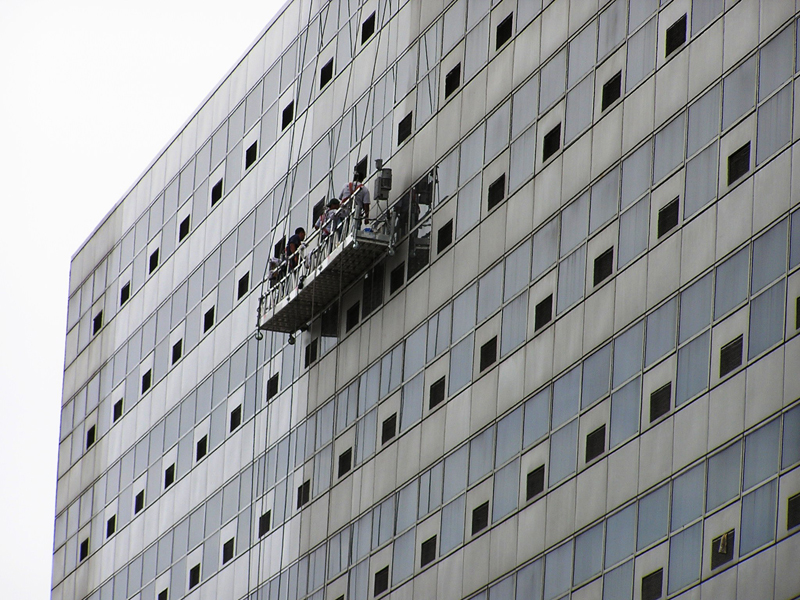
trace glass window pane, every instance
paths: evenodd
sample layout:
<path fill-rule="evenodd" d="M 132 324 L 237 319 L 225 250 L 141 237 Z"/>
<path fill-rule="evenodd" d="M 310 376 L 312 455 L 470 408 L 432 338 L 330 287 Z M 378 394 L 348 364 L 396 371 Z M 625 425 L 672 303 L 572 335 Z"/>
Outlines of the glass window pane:
<path fill-rule="evenodd" d="M 723 82 L 723 130 L 727 129 L 731 124 L 748 111 L 753 108 L 755 101 L 756 59 L 752 57 L 726 77 Z"/>
<path fill-rule="evenodd" d="M 527 81 L 513 96 L 512 133 L 512 137 L 515 137 L 528 128 L 534 121 L 537 114 L 538 76 L 537 74 Z"/>
<path fill-rule="evenodd" d="M 635 34 L 629 38 L 628 43 L 626 77 L 626 91 L 630 91 L 648 75 L 654 70 L 657 29 L 657 19 L 653 18 Z"/>
<path fill-rule="evenodd" d="M 706 510 L 711 511 L 731 499 L 739 493 L 741 468 L 741 441 L 710 458 L 708 462 L 708 479 L 706 505 Z"/>
<path fill-rule="evenodd" d="M 566 78 L 566 49 L 564 49 L 553 57 L 541 70 L 540 93 L 539 109 L 541 113 L 551 106 L 556 100 L 562 96 L 565 90 Z"/>
<path fill-rule="evenodd" d="M 782 280 L 756 298 L 751 303 L 749 331 L 748 357 L 752 359 L 782 339 L 784 332 L 785 280 Z"/>
<path fill-rule="evenodd" d="M 417 516 L 419 479 L 415 479 L 401 490 L 398 494 L 397 523 L 397 531 L 402 531 L 414 524 Z"/>
<path fill-rule="evenodd" d="M 492 508 L 492 523 L 496 522 L 517 509 L 519 493 L 520 467 L 519 458 L 510 463 L 495 474 L 494 485 L 494 494 Z"/>
<path fill-rule="evenodd" d="M 602 59 L 623 40 L 626 31 L 627 3 L 625 0 L 616 0 L 600 15 L 599 22 L 598 49 L 598 60 Z"/>
<path fill-rule="evenodd" d="M 684 208 L 684 219 L 688 219 L 715 198 L 717 194 L 717 175 L 718 161 L 717 152 L 718 144 L 715 142 L 689 161 L 686 168 L 686 184 Z"/>
<path fill-rule="evenodd" d="M 702 515 L 704 503 L 705 471 L 704 463 L 693 468 L 675 479 L 673 483 L 672 500 L 671 530 L 675 531 Z"/>
<path fill-rule="evenodd" d="M 637 378 L 613 394 L 611 400 L 611 417 L 609 443 L 609 448 L 613 448 L 638 432 L 640 419 L 639 414 L 641 399 L 641 379 Z"/>
<path fill-rule="evenodd" d="M 557 300 L 557 311 L 559 314 L 573 305 L 582 298 L 584 292 L 586 259 L 586 245 L 583 245 L 560 263 L 559 268 Z"/>
<path fill-rule="evenodd" d="M 409 427 L 420 419 L 422 415 L 424 373 L 420 373 L 405 385 L 402 392 L 401 427 L 401 431 L 405 431 Z"/>
<path fill-rule="evenodd" d="M 440 537 L 440 555 L 444 555 L 451 550 L 459 546 L 463 543 L 464 529 L 464 519 L 466 503 L 466 496 L 462 495 L 457 499 L 443 508 L 442 515 Z"/>
<path fill-rule="evenodd" d="M 395 541 L 393 546 L 392 567 L 392 586 L 400 582 L 413 575 L 414 569 L 415 545 L 415 530 L 410 530 Z"/>
<path fill-rule="evenodd" d="M 741 532 L 739 555 L 742 556 L 759 547 L 775 540 L 776 512 L 777 480 L 774 480 L 745 496 L 742 501 Z"/>
<path fill-rule="evenodd" d="M 569 142 L 590 125 L 592 121 L 594 89 L 594 78 L 590 75 L 568 93 L 567 97 L 565 135 L 565 142 Z"/>
<path fill-rule="evenodd" d="M 579 409 L 580 381 L 581 371 L 579 365 L 556 380 L 553 385 L 553 394 L 552 427 L 555 429 L 577 414 Z"/>
<path fill-rule="evenodd" d="M 489 590 L 489 600 L 514 600 L 514 576 L 510 575 L 500 582 L 492 586 Z"/>
<path fill-rule="evenodd" d="M 520 291 L 526 287 L 529 281 L 529 275 L 531 267 L 531 253 L 532 243 L 530 239 L 525 241 L 522 245 L 512 252 L 505 260 L 505 274 L 503 300 L 507 301 Z"/>
<path fill-rule="evenodd" d="M 689 107 L 689 116 L 687 150 L 689 157 L 693 154 L 719 133 L 720 105 L 720 85 L 716 85 L 693 104 Z"/>
<path fill-rule="evenodd" d="M 479 172 L 483 165 L 485 135 L 485 130 L 484 126 L 480 126 L 461 143 L 461 158 L 459 176 L 459 184 L 463 184 L 471 179 L 475 174 Z"/>
<path fill-rule="evenodd" d="M 425 358 L 426 338 L 427 328 L 423 326 L 419 328 L 406 339 L 405 344 L 405 356 L 404 369 L 405 377 L 415 374 L 425 363 Z"/>
<path fill-rule="evenodd" d="M 583 242 L 586 238 L 588 234 L 589 218 L 589 195 L 587 191 L 576 200 L 568 205 L 562 212 L 561 217 L 561 227 L 560 256 L 565 256 Z"/>
<path fill-rule="evenodd" d="M 700 573 L 702 550 L 702 522 L 697 524 L 675 535 L 670 541 L 670 557 L 668 573 L 668 594 L 676 591 L 700 579 Z"/>
<path fill-rule="evenodd" d="M 492 470 L 493 465 L 495 428 L 491 427 L 479 435 L 470 442 L 469 484 L 471 485 L 480 479 Z"/>
<path fill-rule="evenodd" d="M 710 350 L 710 332 L 707 331 L 678 351 L 678 364 L 676 394 L 676 406 L 681 404 L 698 393 L 706 389 L 708 385 Z"/>
<path fill-rule="evenodd" d="M 549 430 L 550 387 L 549 386 L 528 400 L 525 404 L 525 408 L 523 432 L 523 445 L 526 448 L 546 435 Z M 800 431 L 800 411 L 797 411 L 798 430 Z"/>
<path fill-rule="evenodd" d="M 622 268 L 647 248 L 649 233 L 650 211 L 650 199 L 649 194 L 620 216 L 619 227 L 619 242 L 617 256 L 618 268 Z"/>
<path fill-rule="evenodd" d="M 794 42 L 793 27 L 789 26 L 776 37 L 763 47 L 760 53 L 759 78 L 759 101 L 764 99 L 792 76 L 793 68 L 793 46 Z"/>
<path fill-rule="evenodd" d="M 572 570 L 572 543 L 568 542 L 545 555 L 544 599 L 545 600 L 552 600 L 568 590 L 570 586 Z"/>
<path fill-rule="evenodd" d="M 651 179 L 652 149 L 652 141 L 648 141 L 631 155 L 622 162 L 622 208 L 623 210 L 629 206 L 644 193 L 649 188 Z"/>
<path fill-rule="evenodd" d="M 685 115 L 683 113 L 655 135 L 655 148 L 653 182 L 658 182 L 669 173 L 683 161 L 683 156 L 685 133 Z"/>
<path fill-rule="evenodd" d="M 457 451 L 446 458 L 444 462 L 443 491 L 443 501 L 447 502 L 466 488 L 466 484 L 468 457 L 468 447 L 465 445 Z"/>
<path fill-rule="evenodd" d="M 479 280 L 478 295 L 478 322 L 482 321 L 499 308 L 502 302 L 503 290 L 503 265 L 501 263 L 497 265 Z"/>
<path fill-rule="evenodd" d="M 620 190 L 619 182 L 620 172 L 619 168 L 615 168 L 601 179 L 598 183 L 593 186 L 591 190 L 590 223 L 590 233 L 593 233 L 609 221 L 616 216 L 618 210 Z"/>
<path fill-rule="evenodd" d="M 632 600 L 633 596 L 633 561 L 629 561 L 619 567 L 605 574 L 603 580 L 603 600 Z"/>
<path fill-rule="evenodd" d="M 533 126 L 511 144 L 511 158 L 509 178 L 509 193 L 513 193 L 526 181 L 533 175 L 533 168 L 535 156 L 536 140 L 536 128 Z"/>
<path fill-rule="evenodd" d="M 706 0 L 702 2 L 693 3 L 692 8 L 692 14 L 691 23 L 692 27 L 691 32 L 693 36 L 723 12 L 724 6 L 724 0 Z"/>
<path fill-rule="evenodd" d="M 610 380 L 611 344 L 606 344 L 604 347 L 597 351 L 584 361 L 583 366 L 583 374 L 581 398 L 581 408 L 586 408 L 595 401 L 608 393 Z"/>
<path fill-rule="evenodd" d="M 475 321 L 477 294 L 477 285 L 473 284 L 458 296 L 453 303 L 453 313 L 452 342 L 456 341 L 469 331 L 475 326 Z"/>
<path fill-rule="evenodd" d="M 578 428 L 578 424 L 576 419 L 551 435 L 550 448 L 549 481 L 550 486 L 554 485 L 575 472 L 577 456 L 578 438 L 577 440 Z"/>
<path fill-rule="evenodd" d="M 747 298 L 749 271 L 749 247 L 745 247 L 720 265 L 716 270 L 716 284 L 714 308 L 714 315 L 715 319 L 719 318 L 724 315 Z"/>
<path fill-rule="evenodd" d="M 556 217 L 539 230 L 533 237 L 533 252 L 531 280 L 535 280 L 555 263 L 558 257 L 558 246 L 559 218 Z"/>
<path fill-rule="evenodd" d="M 642 347 L 644 328 L 644 321 L 641 321 L 614 340 L 614 356 L 613 379 L 613 387 L 616 387 L 637 373 L 641 371 L 642 365 Z"/>
<path fill-rule="evenodd" d="M 601 521 L 599 524 L 584 532 L 577 536 L 575 540 L 575 549 L 573 579 L 573 585 L 579 585 L 593 576 L 597 574 L 602 570 L 603 552 L 603 524 Z"/>
<path fill-rule="evenodd" d="M 477 176 L 458 192 L 456 223 L 456 236 L 460 237 L 464 234 L 476 224 L 480 217 L 481 187 L 481 177 Z"/>
<path fill-rule="evenodd" d="M 499 421 L 497 425 L 498 432 L 495 462 L 495 466 L 498 467 L 520 452 L 522 442 L 523 408 L 521 407 Z"/>
<path fill-rule="evenodd" d="M 792 119 L 791 121 L 792 103 L 791 85 L 787 86 L 761 106 L 758 111 L 757 143 L 756 148 L 756 164 L 760 164 L 770 157 L 781 148 L 789 143 L 791 137 Z"/>
<path fill-rule="evenodd" d="M 636 541 L 636 503 L 608 518 L 606 528 L 605 559 L 606 568 L 632 555 L 635 549 Z"/>
<path fill-rule="evenodd" d="M 800 264 L 800 211 L 797 211 L 792 214 L 791 227 L 791 237 L 790 246 L 791 250 L 790 255 L 790 268 L 793 268 Z"/>
<path fill-rule="evenodd" d="M 465 58 L 465 81 L 469 80 L 476 73 L 485 65 L 488 59 L 489 41 L 489 18 L 488 16 L 468 34 L 466 39 Z"/>
<path fill-rule="evenodd" d="M 507 147 L 509 142 L 510 112 L 511 103 L 508 100 L 503 106 L 491 115 L 487 120 L 487 127 L 491 134 L 486 140 L 486 148 L 485 161 L 489 162 L 503 150 Z"/>
<path fill-rule="evenodd" d="M 786 468 L 800 461 L 800 406 L 788 412 L 784 415 L 783 426 L 783 442 L 781 465 L 782 468 Z"/>
<path fill-rule="evenodd" d="M 680 335 L 679 342 L 683 342 L 704 328 L 710 323 L 711 303 L 711 291 L 712 275 L 708 274 L 681 293 L 680 327 L 679 331 Z"/>
<path fill-rule="evenodd" d="M 645 358 L 645 365 L 649 366 L 663 356 L 675 349 L 677 322 L 677 296 L 649 315 L 647 319 Z"/>
<path fill-rule="evenodd" d="M 572 87 L 576 83 L 586 74 L 591 70 L 595 63 L 595 59 L 597 43 L 597 21 L 593 22 L 571 41 L 569 47 L 568 76 L 568 87 Z"/>
<path fill-rule="evenodd" d="M 669 485 L 665 485 L 640 499 L 639 504 L 637 539 L 637 550 L 641 550 L 667 535 L 668 531 L 669 496 Z"/>
<path fill-rule="evenodd" d="M 526 337 L 528 308 L 527 310 L 527 294 L 522 294 L 503 309 L 501 339 L 501 356 L 505 356 L 510 352 L 524 343 Z"/>
<path fill-rule="evenodd" d="M 539 559 L 519 571 L 516 578 L 516 600 L 541 600 L 543 591 L 543 560 Z"/>
<path fill-rule="evenodd" d="M 778 465 L 780 423 L 777 418 L 768 424 L 759 428 L 745 437 L 744 465 L 744 482 L 743 489 L 747 490 L 777 473 Z"/>
<path fill-rule="evenodd" d="M 451 350 L 450 361 L 450 369 L 449 396 L 460 390 L 470 382 L 472 377 L 472 370 L 474 335 L 473 333 L 460 342 Z"/>
<path fill-rule="evenodd" d="M 465 32 L 466 16 L 466 0 L 460 0 L 448 9 L 444 16 L 443 39 L 443 48 L 444 52 L 449 51 L 463 36 Z"/>

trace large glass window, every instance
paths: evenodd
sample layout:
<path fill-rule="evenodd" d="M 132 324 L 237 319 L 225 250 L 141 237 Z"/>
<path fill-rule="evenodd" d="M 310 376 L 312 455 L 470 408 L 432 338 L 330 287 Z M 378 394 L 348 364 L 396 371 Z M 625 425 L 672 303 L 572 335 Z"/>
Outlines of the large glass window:
<path fill-rule="evenodd" d="M 775 539 L 777 480 L 774 480 L 742 498 L 740 557 L 759 547 L 770 542 Z"/>
<path fill-rule="evenodd" d="M 702 522 L 697 524 L 675 535 L 670 541 L 670 557 L 668 573 L 668 593 L 671 593 L 699 580 L 702 554 Z"/>
<path fill-rule="evenodd" d="M 641 499 L 638 504 L 639 508 L 637 536 L 637 549 L 641 550 L 667 535 L 668 531 L 669 497 L 669 485 L 664 485 Z"/>
<path fill-rule="evenodd" d="M 708 387 L 710 348 L 710 333 L 708 331 L 678 350 L 678 365 L 676 399 L 676 407 Z"/>
<path fill-rule="evenodd" d="M 751 302 L 749 330 L 748 358 L 752 359 L 782 339 L 784 331 L 785 280 L 781 280 L 765 292 L 760 295 Z"/>
<path fill-rule="evenodd" d="M 741 442 L 737 442 L 709 459 L 708 466 L 708 479 L 706 505 L 706 510 L 710 511 L 730 500 L 739 493 L 741 469 Z"/>
<path fill-rule="evenodd" d="M 673 483 L 672 498 L 671 531 L 674 531 L 703 515 L 705 479 L 705 464 L 702 463 L 676 478 Z"/>

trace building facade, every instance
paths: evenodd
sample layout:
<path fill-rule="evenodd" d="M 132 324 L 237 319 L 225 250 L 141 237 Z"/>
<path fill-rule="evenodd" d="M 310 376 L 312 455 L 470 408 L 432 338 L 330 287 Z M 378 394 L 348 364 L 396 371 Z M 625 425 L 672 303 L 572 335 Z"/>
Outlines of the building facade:
<path fill-rule="evenodd" d="M 800 145 L 798 13 L 794 0 L 291 0 L 74 256 L 71 269 L 59 459 L 52 590 L 53 600 L 302 599 L 519 599 L 793 598 L 800 595 L 800 217 Z M 373 186 L 377 158 L 393 171 L 393 190 L 371 204 L 375 231 L 394 227 L 392 247 L 338 288 L 294 335 L 256 328 L 259 299 L 273 289 L 267 266 L 297 226 L 309 230 L 324 200 L 338 194 L 356 166 Z"/>

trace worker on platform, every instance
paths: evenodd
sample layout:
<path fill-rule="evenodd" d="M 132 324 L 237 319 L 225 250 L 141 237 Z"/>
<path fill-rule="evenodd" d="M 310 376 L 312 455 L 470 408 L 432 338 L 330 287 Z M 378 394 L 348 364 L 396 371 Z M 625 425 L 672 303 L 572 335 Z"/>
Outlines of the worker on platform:
<path fill-rule="evenodd" d="M 328 203 L 327 209 L 320 214 L 315 224 L 314 225 L 315 229 L 320 229 L 324 236 L 330 235 L 338 226 L 340 221 L 339 209 L 340 207 L 340 201 L 334 197 Z"/>
<path fill-rule="evenodd" d="M 298 253 L 306 234 L 304 228 L 298 227 L 295 231 L 294 235 L 290 236 L 287 242 L 286 249 L 286 255 L 290 270 L 293 269 L 298 265 L 299 259 Z"/>
<path fill-rule="evenodd" d="M 363 183 L 364 176 L 359 170 L 355 170 L 353 176 L 353 181 L 349 182 L 343 189 L 339 198 L 343 207 L 348 208 L 351 206 L 355 206 L 355 219 L 363 219 L 365 225 L 369 223 L 370 201 L 370 196 L 369 191 Z"/>

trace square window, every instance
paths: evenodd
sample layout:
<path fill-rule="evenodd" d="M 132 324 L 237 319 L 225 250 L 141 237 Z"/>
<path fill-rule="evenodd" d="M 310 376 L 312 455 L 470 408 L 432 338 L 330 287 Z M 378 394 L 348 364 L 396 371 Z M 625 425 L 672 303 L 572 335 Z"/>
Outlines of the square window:
<path fill-rule="evenodd" d="M 114 404 L 113 409 L 113 423 L 119 420 L 123 414 L 123 400 L 121 399 Z"/>
<path fill-rule="evenodd" d="M 750 142 L 748 142 L 728 156 L 728 184 L 729 186 L 748 172 L 750 168 Z"/>
<path fill-rule="evenodd" d="M 488 192 L 488 199 L 487 206 L 488 210 L 492 210 L 496 206 L 505 198 L 505 173 L 497 179 L 489 185 Z"/>
<path fill-rule="evenodd" d="M 195 587 L 199 584 L 200 580 L 200 564 L 197 564 L 190 569 L 189 576 L 189 587 L 190 589 Z"/>
<path fill-rule="evenodd" d="M 376 597 L 386 591 L 389 587 L 389 567 L 387 566 L 376 572 L 374 579 L 374 595 Z"/>
<path fill-rule="evenodd" d="M 398 145 L 403 143 L 407 139 L 409 138 L 412 132 L 412 125 L 413 111 L 404 117 L 398 124 Z"/>
<path fill-rule="evenodd" d="M 641 593 L 642 600 L 657 600 L 662 597 L 663 581 L 663 569 L 659 569 L 642 578 Z"/>
<path fill-rule="evenodd" d="M 180 339 L 172 346 L 172 364 L 174 365 L 181 358 L 182 354 L 182 339 Z"/>
<path fill-rule="evenodd" d="M 149 273 L 151 274 L 155 271 L 159 264 L 159 259 L 160 249 L 156 247 L 156 250 L 150 255 L 149 262 Z"/>
<path fill-rule="evenodd" d="M 96 335 L 102 327 L 103 323 L 103 314 L 102 310 L 94 317 L 93 321 L 92 334 Z"/>
<path fill-rule="evenodd" d="M 390 276 L 390 294 L 394 293 L 400 289 L 404 283 L 405 279 L 405 261 L 391 271 Z"/>
<path fill-rule="evenodd" d="M 561 133 L 561 123 L 559 123 L 547 133 L 545 135 L 543 141 L 543 162 L 547 161 L 552 156 L 560 149 Z"/>
<path fill-rule="evenodd" d="M 122 287 L 120 293 L 120 306 L 124 305 L 128 300 L 130 296 L 131 289 L 130 282 L 126 282 Z"/>
<path fill-rule="evenodd" d="M 294 104 L 292 100 L 283 110 L 282 113 L 282 130 L 284 130 L 292 123 L 294 116 Z"/>
<path fill-rule="evenodd" d="M 248 169 L 256 162 L 258 154 L 257 145 L 257 141 L 251 144 L 247 149 L 245 155 L 245 169 Z"/>
<path fill-rule="evenodd" d="M 306 346 L 305 351 L 305 359 L 304 363 L 306 368 L 317 360 L 318 350 L 318 340 L 314 339 Z"/>
<path fill-rule="evenodd" d="M 393 413 L 393 414 L 384 420 L 382 424 L 381 439 L 381 443 L 385 444 L 389 441 L 394 438 L 396 434 L 397 422 L 397 413 Z"/>
<path fill-rule="evenodd" d="M 95 442 L 96 438 L 96 427 L 93 425 L 89 427 L 86 433 L 86 449 L 90 448 Z"/>
<path fill-rule="evenodd" d="M 526 500 L 530 500 L 540 494 L 544 491 L 544 465 L 542 465 L 527 474 L 526 481 Z"/>
<path fill-rule="evenodd" d="M 225 564 L 231 560 L 234 556 L 235 546 L 235 539 L 231 538 L 223 544 L 223 550 L 222 563 Z"/>
<path fill-rule="evenodd" d="M 621 97 L 621 84 L 622 74 L 620 70 L 603 85 L 602 90 L 601 110 L 604 111 Z"/>
<path fill-rule="evenodd" d="M 164 473 L 164 489 L 168 488 L 175 480 L 175 464 L 171 464 L 171 465 L 167 467 Z"/>
<path fill-rule="evenodd" d="M 800 526 L 800 493 L 798 493 L 788 499 L 787 506 L 787 530 L 791 530 L 799 526 Z"/>
<path fill-rule="evenodd" d="M 346 332 L 348 332 L 354 328 L 358 324 L 360 315 L 360 303 L 356 302 L 347 310 L 346 317 Z"/>
<path fill-rule="evenodd" d="M 685 14 L 666 29 L 666 47 L 665 56 L 668 56 L 682 46 L 686 42 L 687 28 L 687 15 Z"/>
<path fill-rule="evenodd" d="M 89 552 L 89 539 L 87 538 L 80 543 L 79 552 L 79 561 L 83 561 L 88 556 Z"/>
<path fill-rule="evenodd" d="M 191 222 L 190 216 L 185 217 L 179 226 L 179 242 L 183 241 L 187 237 L 190 232 L 190 228 Z"/>
<path fill-rule="evenodd" d="M 453 220 L 451 219 L 440 228 L 439 229 L 437 235 L 437 254 L 439 254 L 451 244 L 453 237 Z"/>
<path fill-rule="evenodd" d="M 267 385 L 267 400 L 269 400 L 276 396 L 278 392 L 279 375 L 280 374 L 276 373 L 268 380 Z"/>
<path fill-rule="evenodd" d="M 298 488 L 297 493 L 297 507 L 298 509 L 310 501 L 310 479 L 301 484 Z"/>
<path fill-rule="evenodd" d="M 267 511 L 259 517 L 259 537 L 262 537 L 268 533 L 270 529 L 271 525 L 271 511 Z"/>
<path fill-rule="evenodd" d="M 720 351 L 720 378 L 737 369 L 742 364 L 743 344 L 743 336 L 741 335 L 723 346 Z"/>
<path fill-rule="evenodd" d="M 498 50 L 509 40 L 510 40 L 513 34 L 513 13 L 511 13 L 496 26 L 496 50 Z"/>
<path fill-rule="evenodd" d="M 662 416 L 668 413 L 671 407 L 671 382 L 668 382 L 667 384 L 652 392 L 650 398 L 650 423 L 654 422 Z"/>
<path fill-rule="evenodd" d="M 429 409 L 432 409 L 445 400 L 445 377 L 443 376 L 430 386 L 430 390 Z"/>
<path fill-rule="evenodd" d="M 207 434 L 197 441 L 196 448 L 196 461 L 200 461 L 207 454 L 208 440 Z"/>
<path fill-rule="evenodd" d="M 354 174 L 358 174 L 361 179 L 359 180 L 363 181 L 366 179 L 368 166 L 368 157 L 364 157 L 354 166 Z"/>
<path fill-rule="evenodd" d="M 352 464 L 352 448 L 349 448 L 339 455 L 338 460 L 338 477 L 340 478 L 346 474 L 351 470 Z"/>
<path fill-rule="evenodd" d="M 168 600 L 168 588 L 164 589 L 158 594 L 157 600 Z"/>
<path fill-rule="evenodd" d="M 551 293 L 549 296 L 537 304 L 535 308 L 535 331 L 537 331 L 549 323 L 552 318 L 553 300 L 553 296 Z"/>
<path fill-rule="evenodd" d="M 603 454 L 605 450 L 605 425 L 603 425 L 587 435 L 586 441 L 585 462 L 588 463 Z"/>
<path fill-rule="evenodd" d="M 107 521 L 106 532 L 106 536 L 107 538 L 114 534 L 116 529 L 116 515 L 112 515 Z"/>
<path fill-rule="evenodd" d="M 215 307 L 212 306 L 204 315 L 204 333 L 208 332 L 214 325 Z"/>
<path fill-rule="evenodd" d="M 733 558 L 735 534 L 735 530 L 731 530 L 712 540 L 711 557 L 711 569 L 714 569 L 732 560 Z"/>
<path fill-rule="evenodd" d="M 144 490 L 141 490 L 136 494 L 134 502 L 134 514 L 138 514 L 144 507 Z"/>
<path fill-rule="evenodd" d="M 677 197 L 659 210 L 658 215 L 657 234 L 659 239 L 678 225 L 679 211 L 679 198 Z"/>
<path fill-rule="evenodd" d="M 223 180 L 222 178 L 212 187 L 211 194 L 211 205 L 213 206 L 222 198 L 223 192 Z"/>
<path fill-rule="evenodd" d="M 239 279 L 237 289 L 237 300 L 241 300 L 245 296 L 249 290 L 249 281 L 250 275 L 248 271 Z"/>
<path fill-rule="evenodd" d="M 461 63 L 457 63 L 445 76 L 445 98 L 449 97 L 452 94 L 460 87 L 461 81 Z"/>
<path fill-rule="evenodd" d="M 472 513 L 471 533 L 474 535 L 488 526 L 489 514 L 489 502 L 487 501 L 474 509 Z"/>
<path fill-rule="evenodd" d="M 142 394 L 146 393 L 151 387 L 152 383 L 152 370 L 148 370 L 143 374 L 141 386 Z"/>
<path fill-rule="evenodd" d="M 282 238 L 274 245 L 274 257 L 280 259 L 284 258 L 286 251 L 286 238 Z"/>
<path fill-rule="evenodd" d="M 229 432 L 232 432 L 241 425 L 242 419 L 242 405 L 240 404 L 231 411 L 230 418 L 230 423 Z"/>
<path fill-rule="evenodd" d="M 480 371 L 482 372 L 496 362 L 497 354 L 497 336 L 495 336 L 490 340 L 481 346 L 480 353 Z"/>
<path fill-rule="evenodd" d="M 374 33 L 376 24 L 376 15 L 373 11 L 362 24 L 361 35 L 361 45 L 365 44 Z"/>
<path fill-rule="evenodd" d="M 333 60 L 332 58 L 324 65 L 323 65 L 320 71 L 320 82 L 319 87 L 321 89 L 330 82 L 333 77 Z"/>
<path fill-rule="evenodd" d="M 596 258 L 594 262 L 593 285 L 596 286 L 610 276 L 613 270 L 613 247 L 603 252 Z"/>
<path fill-rule="evenodd" d="M 436 556 L 436 534 L 430 538 L 424 541 L 421 545 L 421 552 L 420 567 L 424 567 L 434 561 Z"/>

